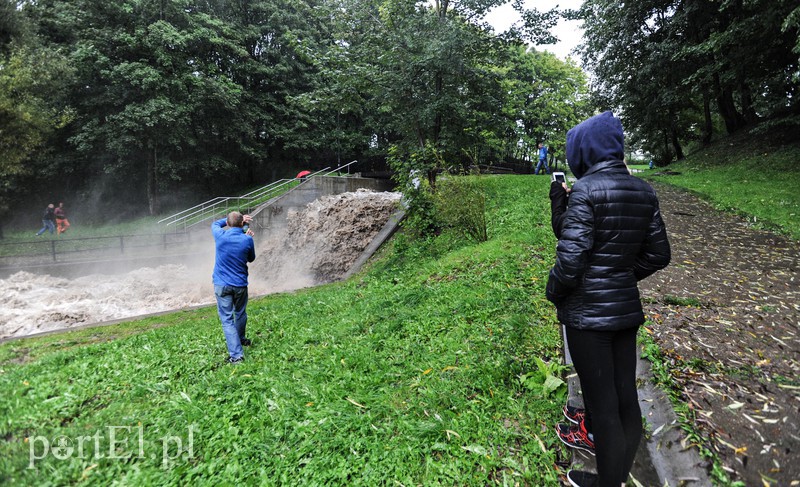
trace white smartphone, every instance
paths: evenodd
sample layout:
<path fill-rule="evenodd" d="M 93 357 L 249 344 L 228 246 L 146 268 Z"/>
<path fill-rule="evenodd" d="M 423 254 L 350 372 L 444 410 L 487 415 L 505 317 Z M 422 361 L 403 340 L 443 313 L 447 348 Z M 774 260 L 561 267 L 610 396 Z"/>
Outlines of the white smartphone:
<path fill-rule="evenodd" d="M 565 174 L 564 172 L 553 172 L 552 175 L 552 181 L 556 181 L 560 183 L 567 183 L 566 179 Z"/>

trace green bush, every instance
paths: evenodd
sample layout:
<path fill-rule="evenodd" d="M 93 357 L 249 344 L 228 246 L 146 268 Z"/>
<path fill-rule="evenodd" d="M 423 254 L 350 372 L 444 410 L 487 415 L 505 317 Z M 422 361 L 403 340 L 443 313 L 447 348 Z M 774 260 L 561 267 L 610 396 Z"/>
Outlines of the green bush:
<path fill-rule="evenodd" d="M 417 236 L 431 235 L 438 232 L 440 226 L 435 213 L 433 194 L 434 188 L 430 185 L 429 172 L 435 174 L 438 158 L 431 150 L 422 150 L 409 154 L 404 154 L 397 146 L 389 149 L 388 163 L 395 172 L 393 177 L 404 194 L 402 203 L 405 208 L 406 214 L 403 225 L 407 230 Z"/>

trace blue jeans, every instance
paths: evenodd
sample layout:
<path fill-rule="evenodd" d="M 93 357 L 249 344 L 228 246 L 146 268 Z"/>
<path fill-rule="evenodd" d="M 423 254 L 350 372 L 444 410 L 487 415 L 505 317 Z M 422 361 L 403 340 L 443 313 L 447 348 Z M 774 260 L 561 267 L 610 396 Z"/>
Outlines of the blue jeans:
<path fill-rule="evenodd" d="M 547 163 L 545 159 L 540 159 L 535 169 L 535 175 L 538 175 L 539 173 L 540 168 L 544 168 L 544 170 L 546 174 L 550 174 L 549 168 Z"/>
<path fill-rule="evenodd" d="M 37 236 L 42 234 L 46 231 L 49 230 L 50 234 L 54 234 L 55 230 L 55 224 L 53 220 L 42 220 L 42 227 L 36 234 Z"/>
<path fill-rule="evenodd" d="M 248 300 L 248 287 L 221 286 L 214 285 L 214 290 L 217 302 L 218 313 L 222 324 L 223 333 L 224 333 L 229 354 L 232 359 L 237 359 L 243 356 L 243 350 L 241 340 L 245 338 L 247 319 L 246 307 Z"/>

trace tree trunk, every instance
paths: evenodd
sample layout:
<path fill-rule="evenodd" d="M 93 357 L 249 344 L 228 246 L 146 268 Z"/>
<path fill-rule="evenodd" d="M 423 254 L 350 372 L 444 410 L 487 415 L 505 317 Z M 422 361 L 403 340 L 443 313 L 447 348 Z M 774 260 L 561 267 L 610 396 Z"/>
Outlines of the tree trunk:
<path fill-rule="evenodd" d="M 436 187 L 437 171 L 435 170 L 428 170 L 427 173 L 428 182 L 432 192 L 436 192 Z"/>
<path fill-rule="evenodd" d="M 741 101 L 743 118 L 748 125 L 756 123 L 758 119 L 758 116 L 753 108 L 752 93 L 749 87 L 745 82 L 741 82 L 740 85 L 739 90 Z"/>
<path fill-rule="evenodd" d="M 721 87 L 718 76 L 716 76 L 715 81 L 717 88 L 717 102 L 720 114 L 722 116 L 726 126 L 726 131 L 730 134 L 734 133 L 746 124 L 744 118 L 737 110 L 733 98 L 733 91 L 728 87 Z"/>
<path fill-rule="evenodd" d="M 673 149 L 675 152 L 677 160 L 681 160 L 685 157 L 682 151 L 682 148 L 679 141 L 677 131 L 674 126 L 671 129 L 671 141 Z"/>
<path fill-rule="evenodd" d="M 713 133 L 713 125 L 710 104 L 711 106 L 711 98 L 709 93 L 707 89 L 703 89 L 703 100 L 704 122 L 704 126 L 702 140 L 702 145 L 706 146 L 710 144 Z"/>
<path fill-rule="evenodd" d="M 449 0 L 437 0 L 435 4 L 436 6 L 436 10 L 438 14 L 440 20 L 443 20 L 447 13 L 449 5 Z"/>
<path fill-rule="evenodd" d="M 147 172 L 147 194 L 149 209 L 149 214 L 153 216 L 158 214 L 159 208 L 157 185 L 157 148 L 154 147 L 152 153 L 152 157 L 148 157 Z"/>

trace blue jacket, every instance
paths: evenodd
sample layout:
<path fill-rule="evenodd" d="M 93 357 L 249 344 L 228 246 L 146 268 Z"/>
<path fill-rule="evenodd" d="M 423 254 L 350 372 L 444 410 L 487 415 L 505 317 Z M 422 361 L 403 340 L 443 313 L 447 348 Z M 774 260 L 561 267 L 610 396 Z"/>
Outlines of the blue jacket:
<path fill-rule="evenodd" d="M 228 221 L 224 218 L 212 223 L 211 228 L 215 240 L 216 254 L 215 264 L 213 272 L 213 284 L 223 286 L 246 287 L 248 283 L 248 269 L 247 264 L 255 259 L 254 241 L 250 236 L 245 234 L 242 228 L 236 227 L 223 230 Z"/>
<path fill-rule="evenodd" d="M 655 192 L 648 183 L 630 174 L 622 159 L 624 139 L 621 124 L 609 111 L 587 120 L 570 130 L 567 135 L 568 164 L 578 179 L 572 188 L 562 222 L 553 225 L 559 239 L 556 251 L 556 262 L 550 272 L 546 290 L 547 298 L 557 306 L 559 320 L 565 325 L 577 329 L 603 331 L 621 330 L 642 325 L 644 318 L 637 282 L 669 264 L 671 251 Z"/>
<path fill-rule="evenodd" d="M 546 161 L 548 153 L 548 150 L 546 146 L 544 146 L 539 149 L 539 160 L 544 161 Z"/>

